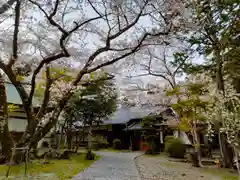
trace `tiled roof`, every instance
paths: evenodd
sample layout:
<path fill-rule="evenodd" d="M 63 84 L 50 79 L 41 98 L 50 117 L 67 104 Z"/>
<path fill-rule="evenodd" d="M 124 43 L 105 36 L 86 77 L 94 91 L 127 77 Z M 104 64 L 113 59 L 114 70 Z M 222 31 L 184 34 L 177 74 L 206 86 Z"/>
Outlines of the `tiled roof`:
<path fill-rule="evenodd" d="M 5 84 L 7 96 L 7 102 L 10 103 L 16 104 L 18 105 L 22 105 L 22 101 L 14 85 L 10 83 L 6 82 Z M 35 98 L 33 98 L 33 106 L 39 106 L 40 104 L 40 102 Z"/>
<path fill-rule="evenodd" d="M 134 119 L 139 119 L 149 115 L 149 114 L 154 113 L 159 110 L 160 107 L 143 108 L 137 107 L 134 107 L 130 108 L 118 108 L 116 111 L 108 120 L 104 121 L 104 124 L 124 124 L 128 122 L 129 120 Z"/>

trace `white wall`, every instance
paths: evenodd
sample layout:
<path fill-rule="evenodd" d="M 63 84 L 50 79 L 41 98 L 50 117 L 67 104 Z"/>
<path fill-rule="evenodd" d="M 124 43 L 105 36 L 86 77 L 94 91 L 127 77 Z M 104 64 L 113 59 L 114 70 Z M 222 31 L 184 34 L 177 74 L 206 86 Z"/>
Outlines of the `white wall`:
<path fill-rule="evenodd" d="M 174 137 L 180 138 L 183 142 L 185 144 L 190 145 L 191 143 L 186 133 L 182 131 L 174 131 Z"/>
<path fill-rule="evenodd" d="M 192 144 L 189 139 L 186 133 L 182 131 L 180 131 L 180 137 L 184 143 L 184 144 L 188 144 L 188 145 Z"/>
<path fill-rule="evenodd" d="M 24 132 L 26 128 L 27 124 L 27 119 L 22 119 L 12 118 L 8 118 L 9 131 L 11 131 Z"/>

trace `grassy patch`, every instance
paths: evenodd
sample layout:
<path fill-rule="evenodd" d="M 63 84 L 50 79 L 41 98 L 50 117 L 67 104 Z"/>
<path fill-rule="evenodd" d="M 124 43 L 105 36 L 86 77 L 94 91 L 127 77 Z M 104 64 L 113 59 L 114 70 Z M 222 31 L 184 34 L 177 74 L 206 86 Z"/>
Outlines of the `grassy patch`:
<path fill-rule="evenodd" d="M 72 177 L 79 172 L 84 169 L 91 165 L 94 161 L 86 160 L 85 159 L 85 154 L 76 155 L 78 154 L 76 154 L 71 156 L 71 160 L 51 160 L 49 164 L 41 164 L 36 161 L 31 162 L 33 163 L 28 164 L 27 173 L 29 175 L 33 176 L 37 176 L 41 174 L 42 173 L 53 173 L 59 178 L 57 179 L 66 180 Z M 18 165 L 16 166 L 12 166 L 10 172 L 10 176 L 19 176 L 24 175 L 24 165 Z M 5 176 L 5 174 L 8 168 L 8 166 L 2 165 L 0 165 L 0 176 Z M 97 156 L 96 159 L 99 159 L 99 156 Z"/>

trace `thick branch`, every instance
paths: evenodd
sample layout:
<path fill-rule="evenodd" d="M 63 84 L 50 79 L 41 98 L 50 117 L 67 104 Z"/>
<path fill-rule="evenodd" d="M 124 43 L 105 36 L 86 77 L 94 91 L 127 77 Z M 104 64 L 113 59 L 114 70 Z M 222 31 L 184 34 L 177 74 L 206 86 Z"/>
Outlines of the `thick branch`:
<path fill-rule="evenodd" d="M 44 65 L 45 64 L 46 64 L 61 58 L 66 56 L 65 55 L 63 52 L 62 52 L 58 54 L 53 56 L 48 57 L 42 60 L 38 66 L 33 73 L 31 83 L 31 87 L 32 85 L 31 90 L 29 95 L 28 104 L 31 105 L 32 103 L 32 101 L 35 89 L 36 81 L 36 77 L 37 75 L 40 71 Z"/>
<path fill-rule="evenodd" d="M 17 0 L 17 2 L 15 8 L 15 16 L 14 31 L 13 38 L 12 49 L 13 53 L 12 51 L 12 57 L 9 62 L 8 65 L 10 67 L 14 64 L 18 57 L 18 35 L 19 31 L 20 17 L 20 9 L 21 5 L 20 0 Z"/>
<path fill-rule="evenodd" d="M 12 83 L 15 87 L 19 94 L 22 101 L 22 103 L 26 113 L 28 122 L 32 122 L 33 123 L 35 122 L 35 118 L 33 113 L 33 109 L 31 105 L 30 107 L 28 104 L 28 95 L 25 89 L 22 85 L 21 82 L 17 81 L 17 77 L 16 76 L 12 70 L 13 69 L 9 68 L 0 60 L 0 67 L 8 77 Z M 31 133 L 33 133 L 32 131 Z"/>
<path fill-rule="evenodd" d="M 46 68 L 46 84 L 45 88 L 43 101 L 41 107 L 36 116 L 36 119 L 39 119 L 44 116 L 44 114 L 46 110 L 47 106 L 49 102 L 50 96 L 50 89 L 53 82 L 53 81 L 50 76 L 50 69 L 48 65 Z"/>

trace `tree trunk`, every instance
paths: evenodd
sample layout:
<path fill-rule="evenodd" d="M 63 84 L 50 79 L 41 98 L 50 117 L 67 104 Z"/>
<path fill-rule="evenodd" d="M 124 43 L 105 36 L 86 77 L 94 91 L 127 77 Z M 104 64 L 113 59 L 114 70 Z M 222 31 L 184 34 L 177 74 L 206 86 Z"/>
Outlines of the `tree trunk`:
<path fill-rule="evenodd" d="M 67 141 L 68 147 L 68 151 L 71 151 L 72 149 L 72 132 L 69 130 L 68 129 L 67 136 Z"/>
<path fill-rule="evenodd" d="M 52 114 L 47 123 L 41 129 L 36 132 L 35 133 L 33 137 L 29 137 L 28 141 L 30 144 L 30 148 L 39 142 L 54 126 L 57 122 L 60 114 L 64 108 L 67 102 L 70 98 L 72 94 L 72 92 L 70 91 L 66 93 L 63 99 L 61 99 L 52 113 Z"/>
<path fill-rule="evenodd" d="M 220 135 L 221 147 L 222 150 L 220 151 L 222 152 L 221 156 L 223 159 L 223 167 L 228 168 L 232 168 L 233 164 L 233 156 L 234 158 L 233 151 L 233 147 L 232 149 L 227 141 L 226 135 L 227 134 L 223 133 L 218 134 Z"/>
<path fill-rule="evenodd" d="M 238 159 L 239 155 L 239 152 L 235 146 L 234 148 L 234 152 L 236 159 L 236 166 L 238 173 L 239 177 L 240 176 L 240 172 L 239 161 L 239 157 Z"/>
<path fill-rule="evenodd" d="M 78 140 L 76 146 L 75 152 L 77 153 L 80 146 L 80 141 L 81 143 L 82 136 L 80 136 L 82 135 L 78 136 Z"/>
<path fill-rule="evenodd" d="M 197 167 L 203 167 L 201 159 L 201 146 L 199 137 L 197 132 L 196 121 L 194 121 L 193 133 L 193 137 L 195 144 L 195 151 L 197 155 Z"/>
<path fill-rule="evenodd" d="M 92 149 L 92 126 L 89 126 L 88 137 L 88 150 L 91 151 Z"/>
<path fill-rule="evenodd" d="M 24 108 L 25 112 L 27 116 L 28 124 L 25 132 L 21 139 L 17 144 L 16 146 L 19 147 L 25 146 L 26 144 L 33 135 L 35 132 L 37 124 L 37 121 L 35 117 L 33 108 L 31 103 L 29 103 L 29 96 L 27 92 L 20 81 L 17 81 L 17 77 L 16 75 L 11 68 L 9 68 L 6 66 L 1 67 L 1 68 L 5 73 L 15 87 L 22 101 L 22 104 Z"/>
<path fill-rule="evenodd" d="M 75 152 L 77 152 L 76 149 L 77 149 L 78 139 L 78 132 L 76 130 L 75 135 L 75 146 L 72 148 L 75 148 Z"/>
<path fill-rule="evenodd" d="M 226 135 L 224 133 L 220 133 L 220 137 L 219 140 L 221 141 L 220 146 L 221 158 L 222 156 L 223 162 L 223 166 L 226 168 L 232 167 L 233 159 L 233 150 L 229 145 L 227 141 Z M 218 91 L 219 94 L 224 94 L 225 89 L 224 88 L 224 83 L 222 71 L 222 58 L 220 53 L 220 43 L 218 43 L 219 45 L 215 45 L 214 48 L 214 53 L 216 60 L 216 79 Z M 219 109 L 218 114 L 217 113 L 219 121 L 220 119 L 220 124 L 223 125 L 223 121 L 224 121 L 222 118 L 221 109 Z M 216 37 L 215 39 L 217 39 Z"/>
<path fill-rule="evenodd" d="M 6 91 L 4 83 L 4 77 L 3 79 L 1 72 L 0 75 L 0 141 L 2 148 L 2 154 L 6 159 L 6 161 L 9 161 L 11 159 L 13 143 L 13 140 L 10 134 L 8 127 L 8 107 L 7 102 Z"/>
<path fill-rule="evenodd" d="M 60 146 L 65 143 L 63 140 L 64 134 L 64 130 L 67 120 L 66 118 L 64 122 L 64 123 L 61 128 L 61 132 L 60 139 L 58 147 L 59 151 L 60 150 Z"/>

